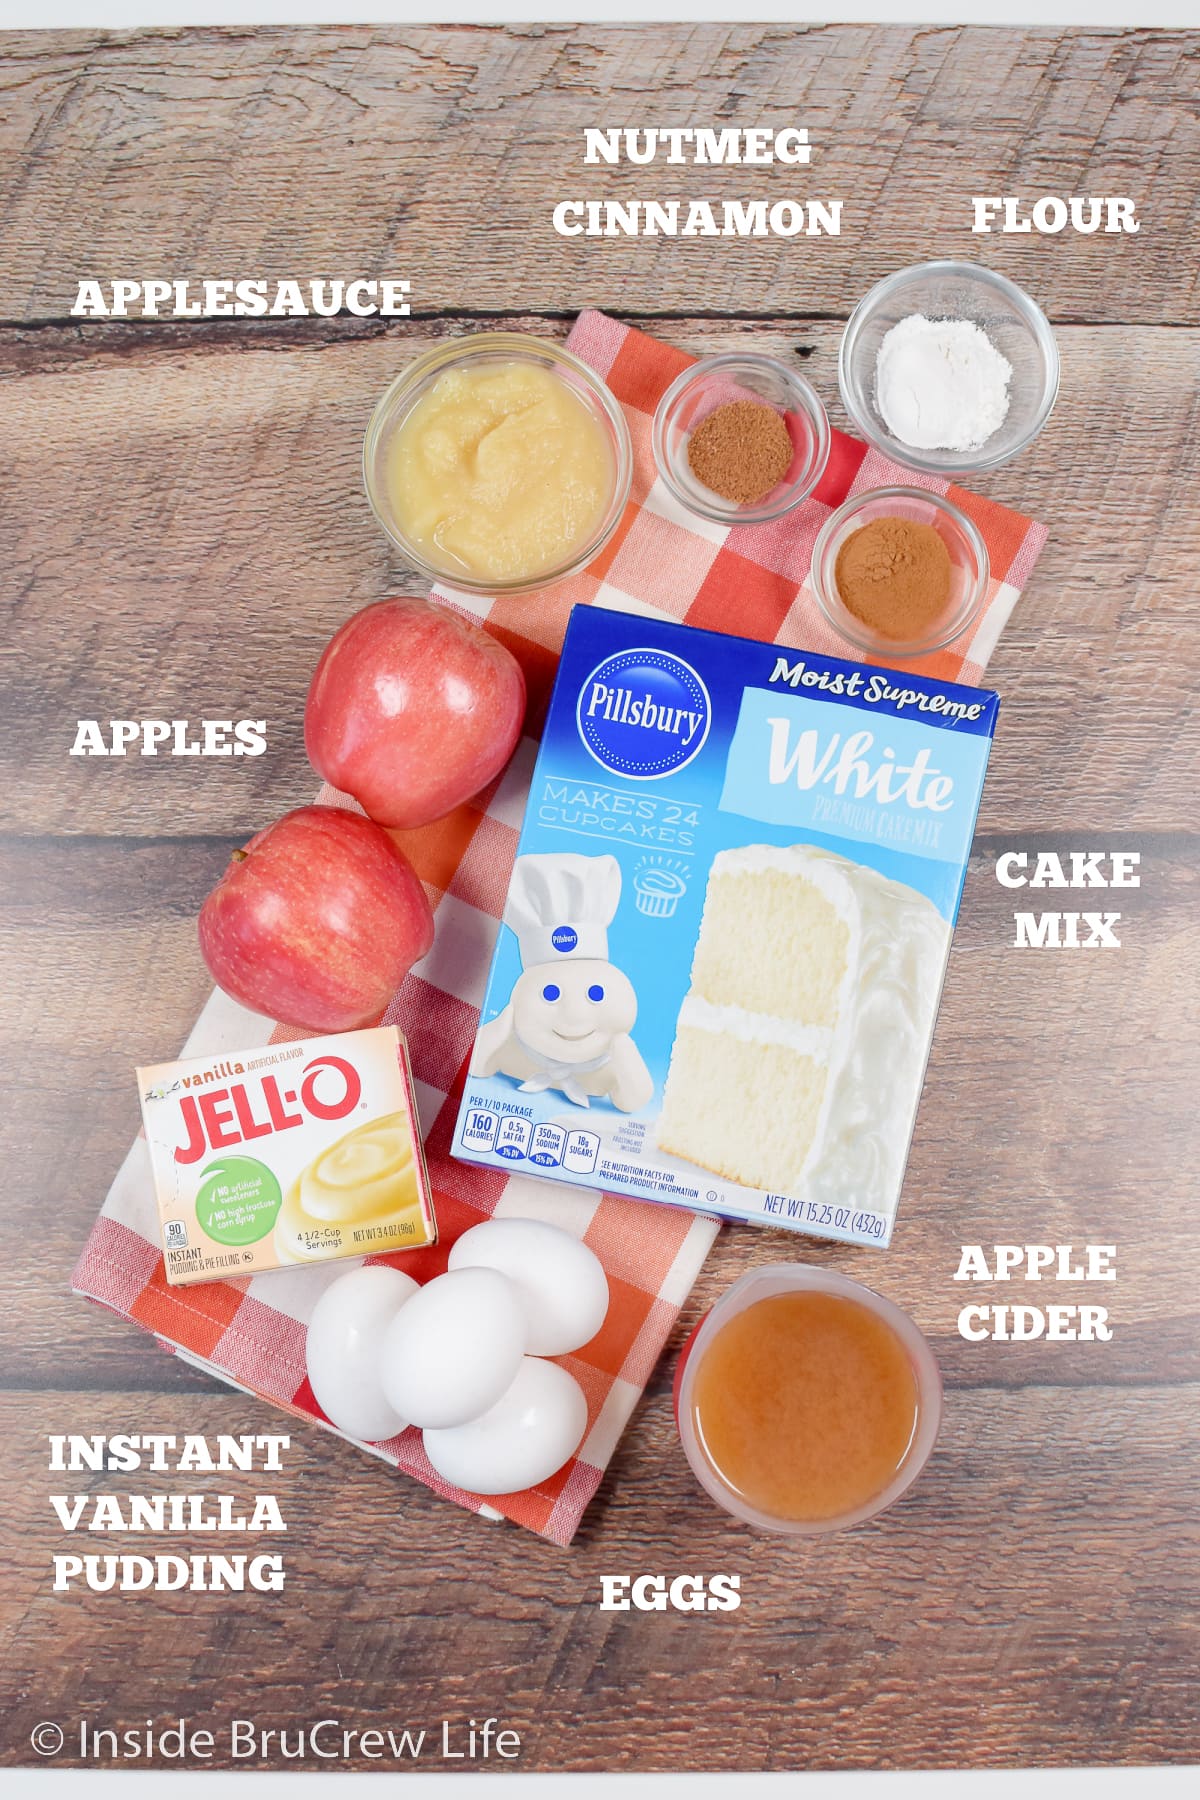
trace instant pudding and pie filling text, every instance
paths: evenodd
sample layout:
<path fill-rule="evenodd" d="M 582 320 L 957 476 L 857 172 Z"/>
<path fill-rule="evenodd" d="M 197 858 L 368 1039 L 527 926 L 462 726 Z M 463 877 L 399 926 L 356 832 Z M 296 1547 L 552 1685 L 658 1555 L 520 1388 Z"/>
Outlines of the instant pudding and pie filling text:
<path fill-rule="evenodd" d="M 600 609 L 576 608 L 570 619 L 453 1143 L 456 1156 L 492 1166 L 856 1242 L 886 1244 L 890 1239 L 999 702 L 992 693 Z"/>

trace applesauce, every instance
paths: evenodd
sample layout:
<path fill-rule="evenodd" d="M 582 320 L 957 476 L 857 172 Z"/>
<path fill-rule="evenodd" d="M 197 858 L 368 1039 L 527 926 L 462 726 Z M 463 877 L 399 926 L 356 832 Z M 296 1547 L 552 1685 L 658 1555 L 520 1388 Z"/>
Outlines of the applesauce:
<path fill-rule="evenodd" d="M 597 533 L 612 499 L 616 474 L 611 435 L 582 397 L 552 369 L 527 360 L 485 361 L 446 368 L 416 401 L 390 437 L 384 471 L 386 495 L 395 525 L 416 551 L 453 581 L 456 573 L 472 581 L 506 583 L 530 580 L 570 562 Z"/>

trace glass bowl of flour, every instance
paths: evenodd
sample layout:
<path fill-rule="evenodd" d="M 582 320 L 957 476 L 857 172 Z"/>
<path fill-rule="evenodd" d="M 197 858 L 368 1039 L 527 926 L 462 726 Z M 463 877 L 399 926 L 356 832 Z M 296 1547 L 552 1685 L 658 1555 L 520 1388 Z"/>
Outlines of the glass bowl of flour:
<path fill-rule="evenodd" d="M 879 451 L 907 467 L 944 477 L 977 473 L 1006 463 L 1030 444 L 1048 420 L 1059 386 L 1059 355 L 1054 335 L 1042 310 L 1013 282 L 973 262 L 935 261 L 899 271 L 877 284 L 856 307 L 843 334 L 839 360 L 840 397 L 856 429 Z"/>

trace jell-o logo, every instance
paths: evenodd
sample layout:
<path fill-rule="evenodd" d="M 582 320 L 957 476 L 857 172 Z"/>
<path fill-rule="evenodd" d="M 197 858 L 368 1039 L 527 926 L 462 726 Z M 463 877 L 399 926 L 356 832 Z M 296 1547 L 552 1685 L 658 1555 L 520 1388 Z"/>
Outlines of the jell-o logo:
<path fill-rule="evenodd" d="M 361 1080 L 353 1064 L 333 1055 L 316 1059 L 307 1065 L 299 1088 L 281 1092 L 276 1076 L 266 1075 L 260 1083 L 258 1114 L 244 1082 L 209 1091 L 198 1097 L 189 1094 L 181 1097 L 180 1112 L 186 1135 L 185 1141 L 174 1149 L 176 1163 L 192 1164 L 209 1152 L 302 1125 L 306 1115 L 324 1121 L 343 1118 L 355 1108 L 361 1095 Z M 333 1069 L 341 1078 L 341 1090 L 335 1099 L 319 1097 L 315 1089 L 320 1071 Z"/>

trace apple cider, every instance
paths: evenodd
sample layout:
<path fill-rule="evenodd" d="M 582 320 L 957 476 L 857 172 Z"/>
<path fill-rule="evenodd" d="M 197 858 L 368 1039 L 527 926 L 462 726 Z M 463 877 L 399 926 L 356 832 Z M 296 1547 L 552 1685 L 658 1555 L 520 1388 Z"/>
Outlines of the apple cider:
<path fill-rule="evenodd" d="M 809 1289 L 771 1294 L 748 1305 L 723 1324 L 703 1350 L 690 1387 L 690 1414 L 696 1441 L 718 1478 L 749 1507 L 778 1520 L 813 1523 L 840 1518 L 867 1506 L 893 1484 L 917 1435 L 920 1399 L 916 1372 L 906 1345 L 885 1319 L 866 1305 L 838 1293 Z"/>

